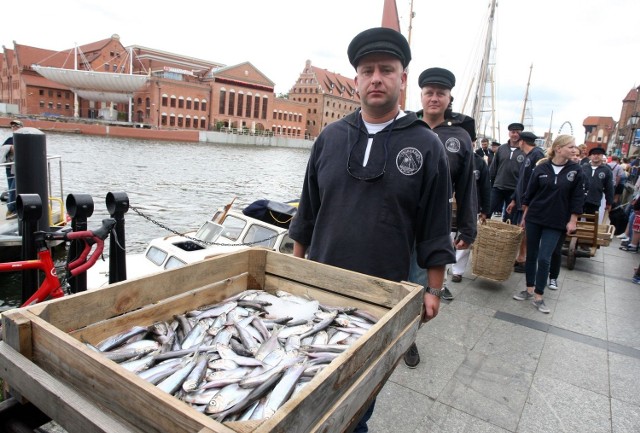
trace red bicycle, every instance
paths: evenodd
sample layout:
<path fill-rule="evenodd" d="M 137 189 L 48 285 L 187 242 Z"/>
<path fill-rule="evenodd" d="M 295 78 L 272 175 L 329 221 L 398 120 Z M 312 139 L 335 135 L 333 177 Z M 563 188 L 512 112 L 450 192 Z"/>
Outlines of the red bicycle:
<path fill-rule="evenodd" d="M 65 295 L 47 242 L 54 241 L 65 241 L 82 240 L 84 244 L 83 250 L 78 257 L 65 266 L 68 276 L 77 276 L 93 266 L 101 255 L 104 247 L 104 241 L 116 224 L 115 219 L 109 218 L 103 220 L 100 229 L 72 232 L 49 232 L 39 231 L 34 233 L 34 241 L 37 251 L 38 259 L 0 263 L 0 272 L 13 272 L 36 269 L 44 272 L 44 280 L 37 290 L 21 307 L 28 306 L 45 300 L 49 298 L 58 298 Z"/>

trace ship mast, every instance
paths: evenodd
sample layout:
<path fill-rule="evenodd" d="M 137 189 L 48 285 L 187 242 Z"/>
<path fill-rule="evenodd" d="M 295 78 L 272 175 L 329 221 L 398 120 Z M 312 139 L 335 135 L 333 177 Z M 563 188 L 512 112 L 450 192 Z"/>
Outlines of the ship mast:
<path fill-rule="evenodd" d="M 384 0 L 381 27 L 391 28 L 401 33 L 399 19 L 396 2 L 395 0 Z M 409 46 L 411 46 L 411 41 L 412 21 L 414 16 L 413 7 L 413 0 L 411 0 L 410 19 L 409 17 L 408 42 Z M 408 92 L 408 81 L 404 89 L 401 93 L 399 103 L 401 109 L 405 110 L 406 96 Z"/>
<path fill-rule="evenodd" d="M 494 65 L 491 61 L 491 54 L 493 38 L 493 29 L 497 0 L 491 0 L 486 37 L 484 47 L 484 54 L 481 63 L 476 86 L 476 92 L 471 111 L 479 130 L 482 135 L 487 136 L 487 123 L 484 114 L 488 112 L 491 119 L 491 130 L 489 134 L 492 138 L 496 138 L 495 115 L 495 106 L 493 103 L 494 95 L 493 71 Z M 485 95 L 488 86 L 492 95 Z"/>
<path fill-rule="evenodd" d="M 529 91 L 532 72 L 533 64 L 531 64 L 530 69 L 528 80 L 526 88 L 521 116 L 520 123 L 525 124 L 525 115 L 528 114 L 528 118 L 531 122 L 527 122 L 530 124 L 524 127 L 529 130 L 532 129 L 532 116 L 531 116 L 529 104 Z"/>

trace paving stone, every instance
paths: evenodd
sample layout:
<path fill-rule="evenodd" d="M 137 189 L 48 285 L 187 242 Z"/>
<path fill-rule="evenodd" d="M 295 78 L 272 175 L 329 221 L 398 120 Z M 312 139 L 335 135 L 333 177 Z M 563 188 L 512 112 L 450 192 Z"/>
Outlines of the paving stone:
<path fill-rule="evenodd" d="M 416 426 L 420 424 L 427 415 L 432 404 L 433 400 L 422 394 L 393 382 L 387 382 L 378 395 L 373 414 L 367 425 L 371 433 L 384 433 L 388 432 L 403 433 L 414 433 Z"/>
<path fill-rule="evenodd" d="M 611 431 L 610 403 L 606 396 L 569 384 L 563 381 L 536 374 L 529 393 L 520 422 L 517 428 L 518 433 L 565 432 L 598 433 Z"/>
<path fill-rule="evenodd" d="M 484 421 L 478 418 L 441 403 L 435 402 L 428 414 L 415 431 L 415 433 L 421 433 L 425 432 L 436 433 L 443 432 L 486 433 L 508 433 L 509 431 Z"/>
<path fill-rule="evenodd" d="M 640 429 L 640 406 L 631 404 L 615 399 L 611 399 L 612 421 L 612 433 L 637 433 Z"/>
<path fill-rule="evenodd" d="M 636 317 L 630 317 L 620 316 L 612 314 L 607 314 L 607 328 L 609 341 L 640 350 L 640 315 L 636 315 Z M 635 303 L 637 309 L 640 307 L 640 302 Z"/>
<path fill-rule="evenodd" d="M 586 308 L 568 299 L 563 301 L 558 301 L 553 318 L 551 323 L 555 326 L 578 333 L 602 339 L 606 339 L 607 335 L 607 324 L 606 315 L 603 311 L 599 311 Z"/>
<path fill-rule="evenodd" d="M 605 302 L 605 294 L 602 286 L 581 282 L 574 280 L 570 280 L 563 286 L 559 297 L 559 301 L 569 301 L 574 305 L 598 311 L 604 312 L 608 306 Z"/>
<path fill-rule="evenodd" d="M 639 389 L 640 367 L 640 359 L 620 354 L 609 352 L 609 371 L 611 386 L 611 397 L 640 407 L 640 393 Z"/>
<path fill-rule="evenodd" d="M 441 394 L 438 401 L 482 420 L 510 431 L 515 431 L 526 398 L 533 374 L 515 365 L 506 364 L 502 358 L 471 352 L 465 360 Z"/>
<path fill-rule="evenodd" d="M 548 335 L 544 345 L 538 366 L 538 374 L 566 382 L 570 384 L 608 396 L 609 392 L 608 357 L 607 350 L 554 335 Z"/>
<path fill-rule="evenodd" d="M 433 320 L 428 323 L 428 332 L 437 334 L 439 338 L 462 346 L 466 348 L 472 348 L 476 343 L 488 325 L 492 318 L 484 314 L 470 312 L 467 308 L 453 305 L 456 301 L 454 300 L 450 306 L 446 309 L 446 314 L 440 314 Z"/>

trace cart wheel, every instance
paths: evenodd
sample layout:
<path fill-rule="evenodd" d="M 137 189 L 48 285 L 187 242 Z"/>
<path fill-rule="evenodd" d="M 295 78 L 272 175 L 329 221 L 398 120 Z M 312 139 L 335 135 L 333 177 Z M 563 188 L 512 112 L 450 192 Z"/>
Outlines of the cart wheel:
<path fill-rule="evenodd" d="M 569 270 L 573 270 L 575 266 L 576 258 L 577 238 L 575 237 L 571 239 L 567 253 L 567 267 Z"/>

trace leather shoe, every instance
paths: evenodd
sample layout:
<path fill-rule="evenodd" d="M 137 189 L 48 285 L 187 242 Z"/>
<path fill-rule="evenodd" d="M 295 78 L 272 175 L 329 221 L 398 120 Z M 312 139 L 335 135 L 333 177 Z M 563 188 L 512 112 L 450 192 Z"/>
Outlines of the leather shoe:
<path fill-rule="evenodd" d="M 457 283 L 461 282 L 463 276 L 455 274 L 451 277 L 452 282 L 456 282 Z"/>
<path fill-rule="evenodd" d="M 420 358 L 419 353 L 417 347 L 414 342 L 407 351 L 404 356 L 404 360 L 405 364 L 408 368 L 416 368 L 420 362 Z"/>
<path fill-rule="evenodd" d="M 526 268 L 524 263 L 516 263 L 516 265 L 514 267 L 514 272 L 520 273 L 524 273 L 526 272 Z"/>

